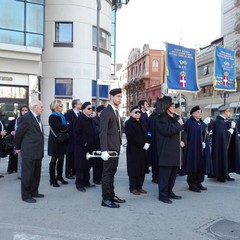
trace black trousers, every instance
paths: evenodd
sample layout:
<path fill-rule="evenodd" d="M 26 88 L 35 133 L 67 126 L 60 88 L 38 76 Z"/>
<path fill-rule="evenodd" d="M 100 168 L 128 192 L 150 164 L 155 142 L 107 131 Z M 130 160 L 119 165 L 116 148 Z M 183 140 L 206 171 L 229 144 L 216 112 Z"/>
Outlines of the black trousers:
<path fill-rule="evenodd" d="M 159 199 L 161 200 L 168 199 L 172 192 L 173 192 L 172 190 L 174 186 L 176 178 L 178 167 L 172 166 L 174 167 L 169 166 L 165 166 L 163 167 L 159 167 L 158 185 L 159 189 Z"/>
<path fill-rule="evenodd" d="M 88 168 L 84 168 L 76 169 L 76 181 L 75 179 L 76 188 L 81 187 L 89 186 L 90 184 L 90 167 Z"/>
<path fill-rule="evenodd" d="M 110 158 L 106 161 L 103 161 L 103 165 L 102 182 L 102 196 L 103 200 L 109 200 L 113 199 L 115 195 L 114 188 L 114 177 L 117 170 L 118 162 L 119 162 L 119 158 L 115 157 L 116 158 Z"/>
<path fill-rule="evenodd" d="M 9 173 L 13 172 L 17 172 L 18 168 L 17 170 L 18 164 L 18 154 L 14 154 L 13 151 L 10 155 L 9 153 L 9 158 L 7 172 Z"/>
<path fill-rule="evenodd" d="M 40 182 L 41 173 L 42 159 L 36 159 L 22 158 L 22 164 L 21 183 L 21 195 L 23 200 L 27 199 L 33 196 L 33 195 L 37 195 L 39 193 L 38 190 Z"/>
<path fill-rule="evenodd" d="M 103 167 L 103 160 L 100 158 L 93 158 L 92 164 L 93 168 L 93 179 L 94 183 L 96 181 L 101 181 L 102 177 Z"/>
<path fill-rule="evenodd" d="M 129 188 L 130 192 L 135 189 L 139 190 L 140 189 L 142 188 L 144 181 L 145 177 L 145 173 L 144 175 L 136 176 L 129 176 Z"/>
<path fill-rule="evenodd" d="M 65 177 L 68 177 L 69 175 L 72 176 L 70 175 L 75 175 L 74 162 L 74 152 L 67 152 L 66 155 L 65 170 Z"/>
<path fill-rule="evenodd" d="M 187 180 L 187 182 L 189 186 L 194 186 L 192 187 L 196 186 L 196 187 L 201 184 L 204 180 L 204 171 L 202 170 L 197 171 L 199 172 L 188 173 Z"/>

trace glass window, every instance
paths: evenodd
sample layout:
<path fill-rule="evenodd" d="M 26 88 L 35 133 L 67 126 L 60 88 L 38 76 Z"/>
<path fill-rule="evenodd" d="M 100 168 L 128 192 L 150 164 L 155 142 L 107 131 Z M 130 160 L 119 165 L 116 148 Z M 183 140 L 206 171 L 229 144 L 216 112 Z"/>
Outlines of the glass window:
<path fill-rule="evenodd" d="M 61 78 L 63 79 L 55 79 L 55 96 L 67 96 L 72 97 L 73 91 L 73 80 L 71 79 Z"/>
<path fill-rule="evenodd" d="M 43 46 L 43 37 L 42 35 L 32 34 L 26 34 L 26 45 L 29 46 L 37 47 L 42 48 Z"/>
<path fill-rule="evenodd" d="M 19 32 L 3 30 L 0 29 L 0 42 L 3 43 L 13 44 L 20 45 L 24 45 L 24 34 L 23 32 Z"/>
<path fill-rule="evenodd" d="M 0 28 L 11 29 L 15 30 L 24 31 L 24 4 L 21 2 L 19 2 L 11 0 L 1 0 L 0 15 Z"/>
<path fill-rule="evenodd" d="M 7 98 L 22 99 L 26 99 L 27 95 L 27 88 L 25 87 L 15 87 L 5 86 L 1 86 L 0 91 L 0 98 Z"/>
<path fill-rule="evenodd" d="M 99 97 L 102 98 L 108 98 L 108 85 L 99 85 Z M 96 97 L 96 87 L 97 83 L 96 80 L 92 80 L 92 97 Z"/>
<path fill-rule="evenodd" d="M 43 34 L 43 6 L 41 5 L 31 4 L 27 4 L 26 9 L 27 14 L 26 15 L 26 31 L 29 32 Z"/>
<path fill-rule="evenodd" d="M 44 4 L 44 0 L 27 0 L 27 2 L 37 3 L 42 4 Z"/>
<path fill-rule="evenodd" d="M 56 22 L 55 25 L 55 42 L 73 42 L 73 23 L 61 22 Z"/>
<path fill-rule="evenodd" d="M 109 51 L 111 50 L 111 41 L 110 41 L 111 39 L 110 34 L 105 31 L 101 29 L 99 29 L 99 47 L 102 49 Z M 92 35 L 93 39 L 92 37 L 93 45 L 95 47 L 97 47 L 97 28 L 95 27 L 93 27 Z"/>

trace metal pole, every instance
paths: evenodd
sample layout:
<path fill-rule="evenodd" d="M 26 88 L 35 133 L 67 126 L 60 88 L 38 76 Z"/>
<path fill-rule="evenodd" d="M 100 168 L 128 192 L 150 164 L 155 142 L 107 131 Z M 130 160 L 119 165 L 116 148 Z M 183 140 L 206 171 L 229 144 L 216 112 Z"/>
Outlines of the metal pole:
<path fill-rule="evenodd" d="M 99 47 L 100 37 L 99 31 L 100 19 L 101 2 L 101 0 L 97 0 L 97 44 L 96 61 L 96 103 L 95 107 L 97 107 L 99 104 L 99 86 L 97 82 L 98 78 L 99 80 L 100 66 L 100 59 L 99 61 L 100 55 Z"/>

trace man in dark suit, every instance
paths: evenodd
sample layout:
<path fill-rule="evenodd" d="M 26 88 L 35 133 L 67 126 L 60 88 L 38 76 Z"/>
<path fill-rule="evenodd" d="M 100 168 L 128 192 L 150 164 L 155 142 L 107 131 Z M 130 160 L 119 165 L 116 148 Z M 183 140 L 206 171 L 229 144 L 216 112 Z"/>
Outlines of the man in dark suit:
<path fill-rule="evenodd" d="M 121 206 L 115 203 L 123 203 L 126 201 L 119 198 L 115 195 L 114 188 L 114 176 L 117 170 L 118 163 L 119 159 L 118 157 L 111 157 L 111 153 L 107 151 L 115 151 L 119 156 L 121 145 L 122 128 L 118 110 L 118 106 L 120 105 L 122 97 L 122 93 L 120 88 L 110 90 L 110 94 L 111 98 L 109 104 L 102 112 L 100 120 L 100 144 L 102 153 L 101 156 L 104 161 L 103 163 L 102 184 L 102 205 L 111 208 L 118 208 Z"/>
<path fill-rule="evenodd" d="M 73 123 L 76 118 L 80 116 L 80 111 L 82 104 L 80 100 L 81 99 L 74 99 L 72 102 L 72 109 L 68 110 L 66 114 L 65 112 L 65 117 L 70 125 L 70 138 L 68 144 L 66 158 L 65 173 L 65 177 L 69 179 L 74 179 L 75 170 L 74 167 L 74 149 L 73 128 Z"/>
<path fill-rule="evenodd" d="M 28 203 L 35 203 L 37 200 L 33 198 L 41 198 L 45 196 L 39 193 L 38 188 L 39 188 L 41 173 L 41 169 L 44 147 L 44 140 L 43 129 L 42 124 L 40 120 L 40 115 L 43 110 L 43 105 L 41 101 L 37 100 L 33 100 L 29 105 L 30 111 L 20 118 L 19 121 L 14 140 L 16 145 L 16 152 L 19 153 L 21 152 L 22 160 L 22 169 L 21 188 L 21 192 L 22 200 Z"/>

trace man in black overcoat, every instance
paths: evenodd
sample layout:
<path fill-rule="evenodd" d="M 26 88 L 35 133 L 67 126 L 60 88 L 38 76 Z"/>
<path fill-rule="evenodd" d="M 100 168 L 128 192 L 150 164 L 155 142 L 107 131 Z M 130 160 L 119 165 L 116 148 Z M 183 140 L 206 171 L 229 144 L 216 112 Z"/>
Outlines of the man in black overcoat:
<path fill-rule="evenodd" d="M 201 120 L 202 116 L 202 112 L 199 106 L 194 106 L 190 112 L 191 115 L 184 125 L 184 130 L 183 134 L 185 135 L 184 140 L 185 138 L 184 161 L 183 167 L 188 176 L 187 177 L 187 182 L 189 186 L 189 190 L 196 192 L 201 192 L 201 190 L 207 190 L 207 188 L 202 185 L 204 178 L 206 166 L 206 160 L 207 162 L 206 156 L 209 156 L 210 151 L 208 138 L 206 138 L 207 125 Z"/>
<path fill-rule="evenodd" d="M 130 118 L 126 121 L 125 126 L 125 130 L 127 141 L 127 170 L 129 178 L 129 191 L 135 195 L 140 195 L 140 193 L 148 193 L 142 187 L 144 182 L 145 176 L 145 169 L 146 155 L 145 153 L 148 149 L 150 144 L 147 141 L 147 136 L 145 128 L 140 120 L 140 110 L 137 105 L 130 109 Z"/>
<path fill-rule="evenodd" d="M 92 117 L 91 118 L 92 112 L 92 106 L 90 102 L 84 102 L 81 107 L 82 113 L 79 117 L 75 119 L 73 126 L 74 130 L 73 135 L 74 133 L 74 155 L 76 174 L 76 178 L 75 182 L 77 190 L 81 192 L 85 192 L 87 187 L 94 187 L 96 186 L 90 183 L 90 170 L 92 166 L 92 159 L 87 160 L 86 157 L 87 152 L 91 154 L 98 149 L 96 149 L 97 137 L 98 139 L 97 132 Z"/>
<path fill-rule="evenodd" d="M 70 133 L 70 138 L 68 142 L 67 152 L 66 155 L 65 174 L 66 178 L 70 179 L 74 179 L 75 170 L 74 167 L 74 139 L 73 131 L 74 133 L 73 123 L 76 118 L 80 116 L 80 111 L 82 103 L 81 103 L 80 99 L 74 99 L 72 102 L 72 109 L 68 110 L 65 114 L 65 117 L 69 124 L 70 124 L 69 135 Z"/>
<path fill-rule="evenodd" d="M 234 172 L 238 174 L 240 173 L 240 155 L 238 135 L 235 122 L 230 122 L 229 119 L 231 112 L 229 105 L 225 105 L 219 108 L 220 114 L 216 118 L 213 125 L 212 138 L 212 155 L 213 173 L 213 177 L 215 177 L 221 182 L 230 181 L 235 180 L 229 176 L 229 173 Z"/>

